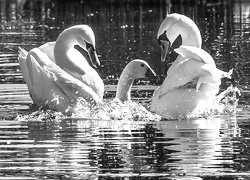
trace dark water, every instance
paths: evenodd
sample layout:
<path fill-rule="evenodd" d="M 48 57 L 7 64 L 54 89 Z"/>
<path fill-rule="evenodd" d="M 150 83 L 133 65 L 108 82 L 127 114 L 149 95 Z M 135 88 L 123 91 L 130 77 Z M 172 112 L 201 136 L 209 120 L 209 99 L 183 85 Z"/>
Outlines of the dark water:
<path fill-rule="evenodd" d="M 109 0 L 103 1 L 75 0 L 71 1 L 51 0 L 0 0 L 0 84 L 0 179 L 132 179 L 230 179 L 250 179 L 250 114 L 249 110 L 250 34 L 250 2 L 242 0 L 229 1 L 221 0 L 194 1 L 162 0 L 153 1 L 147 0 L 121 1 Z M 156 39 L 157 29 L 168 12 L 176 12 L 191 17 L 199 27 L 203 40 L 202 48 L 211 54 L 219 68 L 226 71 L 234 67 L 233 80 L 223 80 L 221 87 L 222 91 L 232 84 L 241 90 L 236 113 L 223 113 L 212 117 L 183 120 L 153 121 L 137 121 L 124 118 L 117 120 L 91 119 L 79 117 L 66 118 L 53 112 L 40 110 L 36 112 L 33 108 L 17 62 L 17 50 L 19 45 L 27 50 L 49 41 L 54 41 L 62 30 L 72 25 L 79 24 L 89 24 L 93 29 L 96 36 L 96 49 L 102 64 L 98 71 L 105 83 L 106 92 L 105 98 L 113 97 L 118 78 L 126 63 L 133 59 L 138 58 L 146 60 L 158 74 L 157 78 L 153 78 L 146 81 L 139 81 L 131 97 L 147 103 L 150 99 L 154 88 L 161 83 L 165 76 L 168 64 L 162 65 L 159 60 L 160 52 Z"/>

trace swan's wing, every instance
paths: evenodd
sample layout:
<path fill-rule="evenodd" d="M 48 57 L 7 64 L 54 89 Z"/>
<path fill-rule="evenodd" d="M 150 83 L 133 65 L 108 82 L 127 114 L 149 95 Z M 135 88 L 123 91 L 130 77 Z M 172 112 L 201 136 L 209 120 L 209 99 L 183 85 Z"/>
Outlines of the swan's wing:
<path fill-rule="evenodd" d="M 36 97 L 36 101 L 47 101 L 49 102 L 54 100 L 56 95 L 67 100 L 70 103 L 74 103 L 77 99 L 81 97 L 91 104 L 96 104 L 97 102 L 101 102 L 101 100 L 94 91 L 83 83 L 67 73 L 55 64 L 47 64 L 42 62 L 38 63 L 33 56 L 30 56 L 30 63 L 32 67 L 33 71 L 33 83 L 34 93 Z M 60 106 L 60 102 L 56 105 Z M 41 98 L 43 99 L 38 99 Z"/>
<path fill-rule="evenodd" d="M 205 51 L 200 48 L 189 46 L 180 46 L 179 48 L 175 49 L 176 52 L 182 56 L 178 56 L 176 60 L 168 70 L 168 74 L 162 85 L 161 92 L 161 94 L 164 94 L 174 89 L 187 84 L 188 83 L 196 84 L 197 82 L 202 83 L 202 81 L 198 81 L 199 77 L 207 75 L 210 76 L 213 80 L 214 76 L 218 79 L 217 76 L 219 74 L 218 71 L 213 70 L 216 69 L 215 63 L 212 57 Z M 199 83 L 198 86 L 200 85 Z"/>
<path fill-rule="evenodd" d="M 55 64 L 44 64 L 43 67 L 46 71 L 52 75 L 54 80 L 55 85 L 69 97 L 69 99 L 76 99 L 80 97 L 83 97 L 86 101 L 92 103 L 90 104 L 94 104 L 101 101 L 100 97 L 93 91 L 91 87 L 88 86 L 79 80 L 74 77 L 63 70 L 58 66 Z"/>
<path fill-rule="evenodd" d="M 34 102 L 38 105 L 45 105 L 47 100 L 48 101 L 49 101 L 53 99 L 53 92 L 58 92 L 58 88 L 54 85 L 52 75 L 46 71 L 43 67 L 45 66 L 43 65 L 51 65 L 55 64 L 49 59 L 49 57 L 37 48 L 32 49 L 28 54 L 24 49 L 20 48 L 19 49 L 19 61 L 21 70 L 25 81 L 28 86 L 29 91 L 30 95 Z"/>
<path fill-rule="evenodd" d="M 47 87 L 51 87 L 51 78 L 50 74 L 47 74 L 46 72 L 38 62 L 43 61 L 48 61 L 49 64 L 51 61 L 47 56 L 42 54 L 38 49 L 31 50 L 31 53 L 29 51 L 29 53 L 25 50 L 23 48 L 19 47 L 19 54 L 18 59 L 23 77 L 28 87 L 30 94 L 31 97 L 36 104 L 41 105 L 47 100 L 43 99 L 44 97 L 48 99 L 49 99 L 50 94 L 44 95 L 44 91 L 43 90 Z M 36 58 L 32 57 L 32 55 L 30 54 L 33 54 Z"/>
<path fill-rule="evenodd" d="M 53 83 L 52 87 L 53 86 L 59 94 L 63 94 L 70 99 L 74 100 L 80 97 L 83 97 L 87 102 L 94 103 L 100 102 L 101 100 L 92 89 L 79 80 L 74 77 L 66 72 L 49 59 L 48 56 L 43 53 L 38 49 L 34 49 L 31 53 L 36 55 L 38 59 L 37 58 L 37 63 L 44 69 L 49 76 L 47 77 L 52 77 L 54 78 L 49 80 Z"/>
<path fill-rule="evenodd" d="M 73 76 L 81 81 L 89 87 L 97 94 L 98 94 L 101 99 L 103 98 L 104 90 L 104 84 L 102 80 L 97 71 L 90 66 L 88 62 L 79 51 L 74 48 L 70 48 L 67 53 L 68 60 L 72 63 L 70 63 L 71 67 L 67 67 L 67 72 Z"/>
<path fill-rule="evenodd" d="M 190 59 L 192 60 L 185 61 L 184 63 L 180 63 L 176 65 L 174 69 L 172 69 L 171 73 L 169 73 L 162 84 L 161 93 L 159 94 L 164 94 L 172 90 L 181 86 L 183 86 L 188 83 L 195 79 L 195 78 L 201 74 L 201 68 L 204 64 L 204 63 L 194 60 Z"/>
<path fill-rule="evenodd" d="M 55 93 L 60 96 L 63 97 L 67 98 L 67 96 L 62 89 L 55 82 L 54 78 L 54 74 L 47 70 L 46 70 L 45 66 L 50 69 L 55 69 L 53 70 L 62 73 L 63 71 L 62 69 L 58 67 L 55 63 L 50 60 L 48 56 L 37 48 L 35 48 L 28 52 L 21 48 L 19 48 L 19 58 L 18 58 L 20 65 L 21 70 L 25 81 L 28 86 L 31 98 L 32 98 L 35 104 L 40 105 L 44 105 L 50 101 L 52 101 L 54 97 L 54 93 Z"/>
<path fill-rule="evenodd" d="M 31 83 L 29 75 L 29 73 L 26 62 L 28 52 L 22 48 L 20 46 L 19 49 L 18 53 L 19 53 L 18 59 L 21 72 L 23 76 L 24 81 L 25 81 L 28 86 L 29 87 Z"/>
<path fill-rule="evenodd" d="M 57 72 L 53 69 L 48 69 L 48 71 L 52 73 L 56 84 L 70 99 L 77 99 L 80 97 L 84 98 L 85 100 L 91 104 L 95 104 L 102 101 L 100 97 L 88 86 L 79 80 L 75 78 L 67 73 L 63 72 Z"/>
<path fill-rule="evenodd" d="M 87 73 L 83 75 L 78 78 L 76 79 L 78 79 L 89 87 L 102 99 L 104 94 L 104 85 L 103 81 L 96 70 L 90 67 L 88 67 L 92 69 L 89 69 L 88 73 Z"/>
<path fill-rule="evenodd" d="M 208 64 L 212 66 L 216 67 L 215 63 L 213 59 L 210 54 L 205 51 L 202 49 L 197 47 L 189 46 L 183 46 L 183 45 L 178 48 L 174 50 L 175 52 L 184 57 L 186 57 L 190 59 L 194 59 L 198 61 L 202 62 L 206 64 Z"/>
<path fill-rule="evenodd" d="M 38 48 L 38 49 L 48 56 L 51 61 L 55 62 L 54 51 L 55 42 L 49 42 L 44 44 L 39 47 Z"/>
<path fill-rule="evenodd" d="M 18 59 L 20 66 L 21 71 L 25 82 L 29 85 L 31 82 L 30 77 L 32 77 L 32 73 L 29 72 L 32 72 L 28 70 L 28 66 L 27 59 L 31 60 L 29 56 L 32 55 L 36 61 L 40 64 L 41 62 L 46 63 L 54 63 L 54 60 L 49 58 L 51 57 L 49 56 L 53 56 L 53 55 L 54 42 L 48 43 L 47 43 L 41 46 L 40 47 L 39 49 L 37 48 L 32 49 L 29 53 L 25 50 L 23 48 L 19 47 L 19 54 Z M 43 53 L 46 52 L 48 53 Z M 44 51 L 41 51 L 42 50 Z"/>
<path fill-rule="evenodd" d="M 207 64 L 206 64 L 202 66 L 202 72 L 203 72 L 199 77 L 196 87 L 196 89 L 199 89 L 201 85 L 201 84 L 205 83 L 207 84 L 211 84 L 215 85 L 219 87 L 219 86 L 221 83 L 221 79 L 225 77 L 226 77 L 230 79 L 233 71 L 232 68 L 229 72 L 225 72 L 215 67 L 211 66 Z"/>
<path fill-rule="evenodd" d="M 219 81 L 222 76 L 222 72 L 225 73 L 221 71 L 213 66 L 209 65 L 210 64 L 205 64 L 202 62 L 198 61 L 194 59 L 189 59 L 189 60 L 182 63 L 177 64 L 173 70 L 168 75 L 164 81 L 161 87 L 161 90 L 160 95 L 165 94 L 174 89 L 186 85 L 187 83 L 191 83 L 196 84 L 200 77 L 206 76 L 210 78 L 211 81 Z M 198 82 L 203 84 L 203 81 Z"/>
<path fill-rule="evenodd" d="M 47 72 L 38 62 L 33 56 L 29 56 L 29 58 L 27 58 L 27 67 L 31 82 L 29 89 L 30 94 L 34 102 L 38 105 L 44 105 L 49 101 L 51 101 L 54 97 L 54 96 L 53 92 L 57 91 L 57 87 L 55 85 L 54 87 L 53 78 L 50 73 Z"/>

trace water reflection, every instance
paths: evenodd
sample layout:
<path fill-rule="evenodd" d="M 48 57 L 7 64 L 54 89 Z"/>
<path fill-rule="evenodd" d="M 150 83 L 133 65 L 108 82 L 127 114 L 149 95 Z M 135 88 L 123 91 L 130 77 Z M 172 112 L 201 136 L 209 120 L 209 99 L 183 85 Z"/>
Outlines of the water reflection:
<path fill-rule="evenodd" d="M 211 176 L 216 177 L 223 176 L 227 173 L 232 173 L 242 171 L 246 171 L 250 164 L 244 163 L 248 155 L 244 147 L 247 143 L 243 138 L 249 136 L 249 132 L 240 132 L 241 128 L 245 122 L 237 122 L 235 118 L 225 117 L 225 119 L 218 118 L 183 121 L 168 121 L 155 123 L 151 123 L 128 121 L 111 121 L 80 119 L 65 119 L 61 121 L 25 122 L 0 122 L 1 142 L 0 148 L 1 154 L 1 161 L 0 172 L 18 176 L 31 177 L 48 177 L 52 179 L 63 178 L 77 179 L 81 178 L 112 177 L 167 177 L 177 176 L 190 177 Z"/>
<path fill-rule="evenodd" d="M 170 148 L 178 152 L 171 155 L 175 159 L 179 159 L 179 162 L 170 163 L 171 166 L 176 167 L 174 171 L 179 172 L 194 174 L 204 173 L 204 174 L 225 172 L 226 171 L 233 171 L 233 169 L 226 166 L 233 163 L 233 157 L 226 157 L 225 153 L 226 154 L 231 154 L 232 150 L 230 142 L 232 132 L 228 131 L 228 127 L 235 128 L 231 124 L 231 119 L 224 122 L 217 119 L 212 118 L 208 120 L 202 119 L 198 119 L 194 121 L 188 121 L 177 123 L 171 121 L 170 126 L 168 122 L 168 129 L 176 129 L 171 132 L 164 130 L 163 130 L 166 134 L 166 136 L 170 135 L 170 137 L 177 137 L 181 139 L 177 140 L 175 139 L 171 143 L 176 144 Z M 172 123 L 172 128 L 171 128 L 171 123 Z M 191 165 L 186 165 L 191 163 Z"/>

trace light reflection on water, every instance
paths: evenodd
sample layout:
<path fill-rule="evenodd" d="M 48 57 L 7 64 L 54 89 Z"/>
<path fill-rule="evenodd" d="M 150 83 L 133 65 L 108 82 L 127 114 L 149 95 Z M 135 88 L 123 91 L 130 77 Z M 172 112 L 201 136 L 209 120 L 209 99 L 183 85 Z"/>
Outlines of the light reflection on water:
<path fill-rule="evenodd" d="M 249 154 L 249 95 L 249 24 L 249 3 L 245 1 L 220 1 L 216 3 L 201 1 L 196 1 L 190 4 L 175 4 L 175 0 L 170 7 L 168 1 L 158 0 L 151 4 L 146 1 L 106 1 L 57 1 L 53 0 L 39 1 L 17 1 L 1 0 L 0 5 L 1 10 L 0 45 L 0 82 L 0 108 L 1 112 L 0 131 L 0 178 L 13 179 L 178 179 L 240 179 L 249 178 L 250 161 Z M 234 67 L 233 81 L 223 80 L 222 89 L 225 89 L 232 83 L 242 90 L 237 114 L 225 114 L 213 117 L 184 120 L 155 121 L 111 120 L 104 120 L 76 118 L 66 118 L 48 111 L 36 111 L 30 106 L 31 102 L 17 63 L 17 50 L 19 45 L 28 50 L 45 42 L 55 40 L 57 36 L 64 28 L 76 24 L 84 23 L 88 24 L 93 28 L 96 35 L 97 52 L 101 60 L 102 67 L 98 70 L 105 83 L 107 92 L 105 98 L 114 98 L 114 89 L 121 71 L 127 62 L 135 58 L 141 58 L 148 61 L 153 68 L 158 74 L 157 78 L 146 81 L 138 81 L 139 86 L 133 92 L 133 98 L 149 103 L 154 87 L 162 82 L 168 65 L 164 66 L 157 60 L 160 56 L 160 50 L 156 41 L 156 34 L 159 26 L 167 12 L 176 12 L 184 14 L 194 19 L 201 31 L 203 42 L 203 48 L 209 52 L 214 58 L 218 67 L 226 71 Z"/>
<path fill-rule="evenodd" d="M 245 124 L 239 121 L 234 117 L 224 117 L 224 121 L 221 117 L 219 118 L 201 119 L 182 121 L 164 121 L 148 123 L 144 122 L 109 120 L 111 121 L 80 119 L 46 120 L 41 122 L 29 121 L 0 121 L 1 143 L 0 147 L 1 157 L 1 161 L 0 172 L 4 175 L 27 177 L 49 177 L 50 179 L 67 178 L 74 179 L 100 177 L 114 178 L 121 177 L 129 177 L 133 178 L 138 177 L 168 177 L 170 178 L 174 176 L 187 177 L 223 177 L 229 174 L 233 177 L 234 172 L 238 178 L 247 176 L 247 169 L 250 163 L 243 160 L 249 156 L 241 153 L 246 150 L 244 146 L 249 132 L 241 134 L 239 126 Z"/>

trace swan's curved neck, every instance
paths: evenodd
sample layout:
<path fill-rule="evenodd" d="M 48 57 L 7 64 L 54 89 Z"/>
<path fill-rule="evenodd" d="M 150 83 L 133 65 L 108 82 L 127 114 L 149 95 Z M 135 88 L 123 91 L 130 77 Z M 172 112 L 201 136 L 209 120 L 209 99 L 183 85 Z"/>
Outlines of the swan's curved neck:
<path fill-rule="evenodd" d="M 131 91 L 132 85 L 134 81 L 134 79 L 128 72 L 124 70 L 121 75 L 119 79 L 119 80 L 116 93 L 116 98 L 117 98 L 122 101 L 130 100 L 131 98 Z"/>
<path fill-rule="evenodd" d="M 55 61 L 57 65 L 63 69 L 68 72 L 74 72 L 80 74 L 85 74 L 85 69 L 84 71 L 83 67 L 89 64 L 85 63 L 86 61 L 82 54 L 74 48 L 74 45 L 79 44 L 78 39 L 78 35 L 79 33 L 77 29 L 75 29 L 71 28 L 66 30 L 62 33 L 59 36 L 55 44 L 54 51 Z"/>
<path fill-rule="evenodd" d="M 183 32 L 182 35 L 182 45 L 193 46 L 201 48 L 202 40 L 201 41 L 201 36 L 199 32 L 191 31 L 190 33 L 186 32 Z"/>

